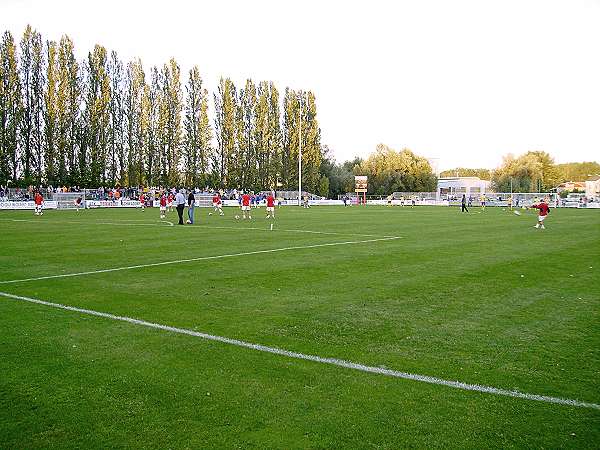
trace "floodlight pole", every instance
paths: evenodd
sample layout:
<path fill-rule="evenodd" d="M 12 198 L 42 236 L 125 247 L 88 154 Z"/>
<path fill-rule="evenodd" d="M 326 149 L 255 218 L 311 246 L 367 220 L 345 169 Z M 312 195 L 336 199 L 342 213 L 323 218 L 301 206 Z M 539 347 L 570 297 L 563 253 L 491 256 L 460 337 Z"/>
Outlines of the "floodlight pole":
<path fill-rule="evenodd" d="M 301 206 L 302 177 L 302 91 L 300 91 L 299 110 L 299 145 L 298 168 L 299 172 L 298 177 L 298 206 Z"/>

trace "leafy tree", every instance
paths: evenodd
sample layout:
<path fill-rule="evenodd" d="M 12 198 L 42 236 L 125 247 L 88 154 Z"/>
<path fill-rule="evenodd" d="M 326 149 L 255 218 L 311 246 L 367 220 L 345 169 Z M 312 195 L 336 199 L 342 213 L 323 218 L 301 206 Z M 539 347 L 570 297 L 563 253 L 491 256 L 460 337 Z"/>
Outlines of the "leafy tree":
<path fill-rule="evenodd" d="M 559 175 L 554 165 L 554 161 L 548 153 L 540 151 L 531 151 L 517 158 L 510 154 L 506 155 L 503 159 L 501 166 L 493 172 L 492 179 L 492 183 L 496 192 L 544 192 L 554 188 L 558 183 Z"/>
<path fill-rule="evenodd" d="M 476 169 L 466 168 L 460 168 L 451 169 L 444 171 L 440 172 L 440 177 L 457 177 L 455 176 L 464 177 L 478 177 L 483 180 L 491 180 L 492 172 L 490 169 L 480 168 Z"/>
<path fill-rule="evenodd" d="M 555 165 L 559 178 L 559 182 L 574 181 L 584 181 L 590 176 L 600 175 L 600 164 L 597 162 L 583 162 L 579 163 L 575 162 L 576 163 L 568 163 Z"/>
<path fill-rule="evenodd" d="M 368 193 L 373 194 L 385 195 L 395 192 L 430 192 L 435 190 L 437 182 L 436 178 L 427 159 L 416 155 L 411 151 L 407 149 L 398 152 L 383 144 L 379 144 L 375 152 L 354 168 L 355 175 L 365 175 L 369 177 Z"/>
<path fill-rule="evenodd" d="M 123 63 L 118 57 L 116 52 L 112 50 L 107 69 L 110 82 L 110 89 L 111 93 L 109 105 L 110 122 L 109 129 L 109 151 L 108 184 L 113 185 L 117 184 L 125 185 L 126 172 L 124 124 L 124 74 Z"/>

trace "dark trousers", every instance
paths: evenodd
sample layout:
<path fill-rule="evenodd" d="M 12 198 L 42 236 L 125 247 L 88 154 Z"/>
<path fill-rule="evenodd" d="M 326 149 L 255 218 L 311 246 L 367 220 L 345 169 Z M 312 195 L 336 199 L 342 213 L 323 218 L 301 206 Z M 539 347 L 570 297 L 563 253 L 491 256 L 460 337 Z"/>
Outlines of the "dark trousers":
<path fill-rule="evenodd" d="M 185 204 L 180 204 L 176 207 L 179 218 L 179 222 L 178 224 L 182 225 L 184 224 L 183 219 L 183 214 L 185 206 Z"/>
<path fill-rule="evenodd" d="M 465 204 L 463 202 L 461 205 L 461 212 L 466 212 L 464 211 L 468 212 L 468 210 Z"/>

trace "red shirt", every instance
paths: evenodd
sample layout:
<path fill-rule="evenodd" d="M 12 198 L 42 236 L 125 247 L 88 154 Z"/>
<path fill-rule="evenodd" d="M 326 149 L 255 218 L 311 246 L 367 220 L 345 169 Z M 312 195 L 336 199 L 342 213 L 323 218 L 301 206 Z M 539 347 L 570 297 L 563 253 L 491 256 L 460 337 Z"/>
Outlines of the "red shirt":
<path fill-rule="evenodd" d="M 139 198 L 140 203 L 143 203 L 144 201 L 144 196 L 142 193 Z"/>
<path fill-rule="evenodd" d="M 272 195 L 269 195 L 267 198 L 267 207 L 274 207 L 274 199 Z"/>
<path fill-rule="evenodd" d="M 545 216 L 548 214 L 549 210 L 549 206 L 544 202 L 541 203 L 537 205 L 533 205 L 532 207 L 538 209 L 539 211 L 539 215 L 541 216 Z"/>
<path fill-rule="evenodd" d="M 169 194 L 168 199 L 169 202 L 171 203 L 173 200 L 173 195 L 171 194 Z"/>
<path fill-rule="evenodd" d="M 217 195 L 213 196 L 213 200 L 212 198 L 213 203 L 218 204 L 222 203 L 221 202 L 220 197 Z"/>
<path fill-rule="evenodd" d="M 242 197 L 242 205 L 245 206 L 249 206 L 250 204 L 250 195 L 246 194 L 245 193 Z"/>
<path fill-rule="evenodd" d="M 37 193 L 34 198 L 34 201 L 36 205 L 41 205 L 43 201 L 43 198 L 41 194 Z"/>
<path fill-rule="evenodd" d="M 161 196 L 160 201 L 160 206 L 165 207 L 167 203 L 166 197 L 165 196 Z"/>

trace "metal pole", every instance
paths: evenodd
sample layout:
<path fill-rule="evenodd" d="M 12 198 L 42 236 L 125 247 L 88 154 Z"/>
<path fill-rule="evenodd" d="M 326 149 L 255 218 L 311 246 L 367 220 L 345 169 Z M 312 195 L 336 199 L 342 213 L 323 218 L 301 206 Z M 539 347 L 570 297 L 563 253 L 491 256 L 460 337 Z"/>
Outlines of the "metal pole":
<path fill-rule="evenodd" d="M 299 147 L 298 168 L 299 172 L 298 177 L 298 181 L 299 185 L 298 190 L 298 206 L 301 206 L 301 202 L 302 180 L 302 91 L 300 91 L 300 99 L 299 106 L 300 104 L 299 121 Z"/>

